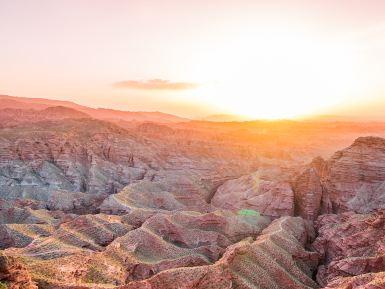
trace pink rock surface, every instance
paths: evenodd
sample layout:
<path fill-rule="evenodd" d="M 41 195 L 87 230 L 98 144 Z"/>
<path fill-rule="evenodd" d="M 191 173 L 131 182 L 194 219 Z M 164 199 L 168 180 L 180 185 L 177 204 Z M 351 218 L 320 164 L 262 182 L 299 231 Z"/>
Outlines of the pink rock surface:
<path fill-rule="evenodd" d="M 321 181 L 320 172 L 326 164 L 322 158 L 315 158 L 309 166 L 295 177 L 292 183 L 292 187 L 295 195 L 295 214 L 300 216 L 308 220 L 314 220 L 321 214 L 331 212 L 331 204 L 325 189 Z"/>
<path fill-rule="evenodd" d="M 338 215 L 324 215 L 319 217 L 316 223 L 318 231 L 318 236 L 311 247 L 318 252 L 322 257 L 323 265 L 318 268 L 317 279 L 320 284 L 324 286 L 338 279 L 346 277 L 357 276 L 369 273 L 373 273 L 385 271 L 385 237 L 384 233 L 385 225 L 385 211 L 381 211 L 371 214 L 364 214 L 346 213 Z"/>
<path fill-rule="evenodd" d="M 370 273 L 357 276 L 351 277 L 340 278 L 336 280 L 329 283 L 324 289 L 380 289 L 385 288 L 385 275 L 384 271 L 379 273 Z"/>
<path fill-rule="evenodd" d="M 294 215 L 294 195 L 289 183 L 284 181 L 274 181 L 274 177 L 272 175 L 268 180 L 260 176 L 260 171 L 237 179 L 228 181 L 218 188 L 212 200 L 211 204 L 216 207 L 231 210 L 254 209 L 262 214 L 275 217 L 284 216 L 290 216 Z"/>
<path fill-rule="evenodd" d="M 36 289 L 38 288 L 32 280 L 30 275 L 26 268 L 17 259 L 12 257 L 6 256 L 0 252 L 0 282 L 6 282 L 6 288 L 13 289 Z"/>
<path fill-rule="evenodd" d="M 130 282 L 127 286 L 118 287 L 122 289 L 148 289 L 178 289 L 202 289 L 209 288 L 213 289 L 234 288 L 295 288 L 308 289 L 317 287 L 316 283 L 311 279 L 311 275 L 317 263 L 317 255 L 306 251 L 303 247 L 307 238 L 306 228 L 302 219 L 286 217 L 275 221 L 263 231 L 261 236 L 254 241 L 248 239 L 235 244 L 228 248 L 222 258 L 213 265 L 167 270 L 162 272 L 147 280 L 136 282 Z"/>
<path fill-rule="evenodd" d="M 339 213 L 349 211 L 354 211 L 360 213 L 365 213 L 380 209 L 385 207 L 385 139 L 374 137 L 362 137 L 357 139 L 350 147 L 337 152 L 327 161 L 317 158 L 294 180 L 293 186 L 296 203 L 296 212 L 305 218 L 314 220 L 318 214 L 335 212 L 333 213 Z"/>

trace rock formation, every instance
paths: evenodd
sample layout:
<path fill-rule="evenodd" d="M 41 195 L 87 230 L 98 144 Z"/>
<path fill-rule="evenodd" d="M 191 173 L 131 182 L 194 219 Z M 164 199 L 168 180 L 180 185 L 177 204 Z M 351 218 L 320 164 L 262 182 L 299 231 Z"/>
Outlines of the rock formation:
<path fill-rule="evenodd" d="M 370 273 L 357 276 L 353 277 L 340 278 L 336 280 L 329 283 L 324 289 L 380 289 L 385 288 L 385 272 L 380 272 L 378 273 Z"/>
<path fill-rule="evenodd" d="M 176 212 L 168 214 L 159 213 L 149 217 L 141 226 L 136 229 L 128 223 L 130 218 L 104 215 L 70 216 L 64 218 L 54 231 L 46 236 L 40 235 L 20 249 L 12 248 L 5 250 L 6 254 L 10 256 L 21 256 L 30 260 L 25 265 L 41 287 L 48 288 L 56 288 L 55 286 L 73 285 L 81 283 L 85 285 L 89 282 L 104 284 L 124 284 L 130 281 L 146 279 L 159 272 L 174 268 L 207 265 L 212 263 L 219 259 L 228 246 L 247 237 L 256 236 L 270 223 L 266 217 L 240 216 L 224 211 L 218 211 L 213 213 L 202 214 L 194 212 Z"/>
<path fill-rule="evenodd" d="M 201 144 L 192 146 L 187 151 L 177 143 L 168 143 L 153 136 L 142 135 L 135 130 L 135 134 L 111 123 L 90 119 L 67 119 L 62 121 L 40 122 L 0 131 L 0 184 L 2 188 L 0 196 L 10 202 L 25 201 L 36 201 L 38 207 L 77 213 L 95 213 L 102 200 L 107 196 L 121 191 L 125 186 L 140 181 L 158 182 L 168 192 L 186 196 L 193 194 L 198 206 L 207 200 L 218 185 L 227 180 L 249 172 L 257 166 L 258 161 L 249 159 L 225 147 L 219 150 L 209 145 L 205 162 L 201 162 L 202 156 L 198 150 L 202 150 Z"/>
<path fill-rule="evenodd" d="M 297 288 L 374 289 L 385 288 L 385 238 L 385 140 L 377 137 L 360 137 L 350 146 L 327 158 L 332 149 L 345 146 L 357 135 L 368 131 L 378 134 L 384 131 L 385 125 L 373 124 L 292 122 L 288 121 L 271 122 L 219 123 L 187 120 L 159 113 L 134 113 L 82 107 L 72 103 L 0 97 L 0 288 L 29 289 L 75 289 L 140 288 L 150 289 Z"/>
<path fill-rule="evenodd" d="M 318 215 L 331 212 L 331 204 L 325 189 L 321 182 L 321 171 L 325 165 L 325 161 L 321 158 L 317 158 L 299 174 L 294 178 L 292 186 L 295 196 L 295 214 L 303 217 L 308 220 L 315 220 L 318 216 Z"/>
<path fill-rule="evenodd" d="M 100 208 L 102 212 L 113 214 L 119 214 L 130 213 L 133 209 L 142 208 L 158 211 L 173 211 L 190 210 L 204 212 L 212 210 L 211 206 L 206 202 L 204 196 L 192 189 L 188 195 L 183 191 L 167 191 L 173 189 L 165 183 L 150 181 L 139 181 L 139 182 L 126 186 L 123 190 L 116 194 L 111 195 L 101 204 Z"/>
<path fill-rule="evenodd" d="M 212 199 L 211 204 L 216 207 L 232 210 L 253 209 L 263 214 L 275 217 L 284 216 L 294 216 L 294 195 L 290 185 L 287 181 L 279 180 L 277 175 L 272 175 L 266 176 L 262 169 L 255 173 L 243 176 L 240 178 L 228 181 L 219 187 Z"/>
<path fill-rule="evenodd" d="M 326 161 L 319 157 L 314 159 L 310 164 L 289 176 L 282 176 L 282 172 L 278 173 L 269 171 L 269 175 L 265 176 L 262 169 L 254 173 L 226 182 L 218 188 L 212 199 L 212 205 L 222 208 L 235 210 L 244 209 L 254 209 L 271 216 L 298 215 L 306 219 L 314 221 L 320 214 L 337 213 L 348 211 L 354 211 L 360 213 L 367 213 L 385 206 L 385 139 L 370 137 L 358 138 L 351 146 L 334 154 L 331 158 Z"/>
<path fill-rule="evenodd" d="M 317 281 L 324 286 L 332 286 L 329 288 L 357 288 L 352 285 L 361 283 L 363 287 L 359 288 L 373 288 L 368 285 L 364 287 L 363 284 L 373 282 L 373 279 L 379 279 L 371 273 L 377 273 L 385 270 L 385 237 L 384 233 L 385 225 L 385 211 L 379 211 L 371 214 L 358 214 L 350 212 L 337 215 L 332 214 L 320 216 L 315 224 L 319 235 L 312 245 L 312 248 L 319 253 L 322 258 L 322 265 L 318 268 Z"/>
<path fill-rule="evenodd" d="M 249 238 L 228 247 L 222 258 L 212 265 L 168 270 L 162 272 L 147 280 L 136 282 L 131 282 L 119 289 L 145 289 L 149 288 L 158 289 L 166 288 L 171 289 L 183 288 L 188 289 L 204 289 L 209 288 L 213 289 L 234 288 L 299 288 L 304 289 L 317 288 L 317 284 L 311 279 L 312 272 L 317 266 L 317 254 L 306 251 L 304 245 L 308 239 L 305 224 L 301 218 L 285 217 L 274 221 L 255 241 Z"/>
<path fill-rule="evenodd" d="M 6 256 L 0 253 L 0 284 L 3 284 L 3 288 L 14 289 L 36 289 L 38 288 L 34 282 L 32 281 L 31 277 L 28 272 L 23 265 L 19 262 L 15 258 Z"/>
<path fill-rule="evenodd" d="M 319 158 L 315 159 L 294 181 L 293 187 L 296 203 L 296 213 L 305 218 L 313 220 L 320 214 L 331 213 L 331 212 L 338 213 L 349 211 L 354 211 L 360 213 L 365 213 L 380 209 L 385 207 L 385 139 L 374 137 L 360 137 L 351 146 L 343 150 L 336 152 L 329 160 L 325 161 Z"/>

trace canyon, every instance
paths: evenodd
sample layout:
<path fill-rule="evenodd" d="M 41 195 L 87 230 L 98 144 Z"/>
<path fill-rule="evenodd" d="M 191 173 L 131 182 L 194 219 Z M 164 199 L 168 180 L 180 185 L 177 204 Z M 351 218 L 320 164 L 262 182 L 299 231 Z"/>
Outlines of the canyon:
<path fill-rule="evenodd" d="M 83 289 L 88 288 L 152 289 L 293 288 L 311 288 L 362 289 L 385 288 L 385 122 L 286 121 L 215 122 L 191 120 L 161 113 L 129 112 L 90 108 L 68 102 L 0 96 L 0 288 L 26 289 L 39 288 Z"/>

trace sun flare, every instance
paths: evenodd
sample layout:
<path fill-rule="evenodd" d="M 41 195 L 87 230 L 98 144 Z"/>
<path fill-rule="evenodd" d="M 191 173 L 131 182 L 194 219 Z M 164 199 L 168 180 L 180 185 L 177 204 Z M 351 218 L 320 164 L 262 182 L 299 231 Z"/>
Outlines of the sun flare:
<path fill-rule="evenodd" d="M 273 119 L 290 118 L 311 114 L 339 103 L 349 96 L 355 76 L 353 56 L 349 50 L 337 43 L 325 43 L 304 34 L 276 30 L 270 31 L 264 27 L 264 30 L 244 35 L 230 41 L 221 43 L 216 46 L 201 60 L 202 74 L 206 78 L 203 85 L 193 93 L 199 100 L 221 109 L 225 112 L 255 118 Z"/>

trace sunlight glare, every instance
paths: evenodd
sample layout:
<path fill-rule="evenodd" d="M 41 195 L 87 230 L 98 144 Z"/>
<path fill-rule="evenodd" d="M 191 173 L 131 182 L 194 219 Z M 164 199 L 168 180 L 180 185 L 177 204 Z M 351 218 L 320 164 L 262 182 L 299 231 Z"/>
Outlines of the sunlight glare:
<path fill-rule="evenodd" d="M 225 112 L 256 118 L 274 119 L 281 118 L 290 118 L 315 113 L 322 109 L 335 105 L 349 97 L 349 92 L 354 82 L 353 56 L 349 49 L 337 43 L 325 43 L 303 34 L 298 33 L 294 34 L 287 30 L 281 31 L 269 31 L 265 29 L 259 33 L 245 35 L 226 43 L 222 43 L 211 51 L 201 63 L 204 71 L 204 77 L 211 80 L 193 93 L 202 101 L 214 106 L 219 107 Z M 215 78 L 209 78 L 214 74 Z"/>

